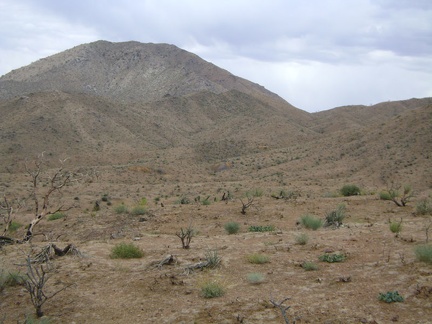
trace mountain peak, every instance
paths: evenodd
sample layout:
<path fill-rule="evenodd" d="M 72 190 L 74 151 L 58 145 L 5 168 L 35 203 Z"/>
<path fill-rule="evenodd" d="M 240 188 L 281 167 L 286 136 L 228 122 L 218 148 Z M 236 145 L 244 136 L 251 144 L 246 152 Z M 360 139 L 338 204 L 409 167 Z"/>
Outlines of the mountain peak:
<path fill-rule="evenodd" d="M 217 94 L 232 90 L 237 90 L 259 98 L 263 96 L 284 104 L 288 104 L 275 94 L 256 84 L 236 76 L 202 59 L 196 55 L 169 44 L 140 43 L 135 41 L 116 43 L 101 40 L 95 42 L 84 44 L 40 60 L 22 68 L 13 71 L 0 78 L 0 99 L 8 99 L 28 93 L 55 90 L 73 93 L 83 93 L 106 97 L 112 100 L 131 102 L 149 102 L 161 100 L 167 95 L 174 96 L 182 96 L 204 91 L 212 92 Z"/>

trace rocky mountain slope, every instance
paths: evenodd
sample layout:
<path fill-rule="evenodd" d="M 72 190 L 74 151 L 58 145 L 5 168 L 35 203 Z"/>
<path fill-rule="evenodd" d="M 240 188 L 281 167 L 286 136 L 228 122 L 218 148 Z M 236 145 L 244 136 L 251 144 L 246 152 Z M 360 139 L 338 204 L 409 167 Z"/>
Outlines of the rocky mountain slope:
<path fill-rule="evenodd" d="M 263 87 L 238 77 L 172 45 L 162 44 L 143 44 L 135 42 L 117 43 L 100 41 L 81 45 L 11 72 L 0 78 L 0 109 L 2 116 L 0 123 L 1 149 L 0 164 L 2 169 L 14 170 L 19 162 L 43 152 L 54 159 L 69 157 L 76 165 L 105 165 L 147 162 L 154 165 L 158 159 L 173 164 L 185 163 L 181 170 L 195 173 L 212 169 L 215 164 L 241 158 L 256 160 L 262 159 L 259 172 L 285 172 L 290 169 L 290 175 L 315 172 L 317 177 L 368 177 L 378 181 L 390 173 L 416 174 L 427 187 L 431 177 L 428 164 L 431 153 L 431 98 L 382 103 L 374 106 L 348 106 L 311 114 L 296 108 Z M 279 156 L 278 168 L 264 162 L 270 156 Z M 290 152 L 288 156 L 281 156 L 281 152 Z M 244 173 L 256 172 L 253 168 Z"/>

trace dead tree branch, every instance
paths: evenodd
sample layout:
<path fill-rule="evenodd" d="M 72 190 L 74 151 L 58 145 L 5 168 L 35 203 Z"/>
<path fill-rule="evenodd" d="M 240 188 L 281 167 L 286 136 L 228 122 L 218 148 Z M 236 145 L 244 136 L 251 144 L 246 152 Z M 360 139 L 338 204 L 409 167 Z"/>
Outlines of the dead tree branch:
<path fill-rule="evenodd" d="M 24 285 L 25 289 L 29 292 L 32 303 L 35 309 L 36 315 L 39 318 L 44 315 L 42 308 L 46 301 L 52 298 L 59 293 L 72 285 L 73 284 L 69 284 L 49 295 L 46 294 L 46 284 L 50 277 L 49 274 L 52 270 L 52 266 L 50 264 L 42 265 L 35 265 L 31 259 L 29 255 L 26 260 L 27 272 L 27 279 L 24 280 Z"/>
<path fill-rule="evenodd" d="M 246 203 L 240 198 L 239 198 L 242 204 L 242 207 L 241 212 L 244 216 L 246 213 L 246 209 L 253 205 L 254 201 L 254 197 L 247 196 L 249 197 L 247 197 L 248 201 Z"/>
<path fill-rule="evenodd" d="M 290 299 L 289 297 L 284 299 L 280 302 L 276 302 L 271 296 L 270 300 L 270 304 L 271 303 L 277 308 L 280 310 L 286 324 L 289 324 L 290 322 L 288 317 L 286 313 L 287 311 L 291 306 L 283 306 L 283 303 Z M 292 323 L 295 324 L 296 322 L 294 319 Z"/>

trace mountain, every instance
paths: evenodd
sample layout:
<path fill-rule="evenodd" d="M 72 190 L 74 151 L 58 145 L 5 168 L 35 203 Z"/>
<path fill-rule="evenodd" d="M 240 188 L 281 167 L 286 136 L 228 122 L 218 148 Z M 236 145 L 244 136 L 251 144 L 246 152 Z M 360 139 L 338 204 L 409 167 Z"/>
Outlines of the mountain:
<path fill-rule="evenodd" d="M 136 42 L 114 43 L 100 41 L 82 45 L 41 60 L 7 74 L 0 78 L 0 108 L 4 117 L 0 123 L 3 139 L 0 148 L 9 155 L 2 160 L 16 161 L 43 151 L 59 157 L 66 148 L 68 153 L 84 157 L 79 160 L 89 163 L 107 163 L 113 160 L 124 161 L 141 156 L 144 152 L 177 147 L 194 147 L 198 159 L 224 159 L 240 154 L 257 151 L 261 147 L 286 145 L 305 134 L 303 128 L 313 120 L 310 114 L 294 107 L 275 94 L 256 84 L 236 76 L 205 61 L 193 54 L 168 44 L 143 44 Z M 268 132 L 276 124 L 281 126 Z"/>
<path fill-rule="evenodd" d="M 114 43 L 100 41 L 82 45 L 46 58 L 11 72 L 0 78 L 0 152 L 0 170 L 18 171 L 20 162 L 43 152 L 53 160 L 68 157 L 75 165 L 150 165 L 155 169 L 167 171 L 171 166 L 171 173 L 190 181 L 190 174 L 205 175 L 213 170 L 225 170 L 228 162 L 234 169 L 219 176 L 231 178 L 257 176 L 268 179 L 277 174 L 287 178 L 356 180 L 365 184 L 371 181 L 380 185 L 392 178 L 402 182 L 409 178 L 423 187 L 428 187 L 432 177 L 429 165 L 432 145 L 431 98 L 386 102 L 371 106 L 348 106 L 311 114 L 294 107 L 277 95 L 254 83 L 236 76 L 188 52 L 169 44 L 144 44 L 136 42 Z"/>

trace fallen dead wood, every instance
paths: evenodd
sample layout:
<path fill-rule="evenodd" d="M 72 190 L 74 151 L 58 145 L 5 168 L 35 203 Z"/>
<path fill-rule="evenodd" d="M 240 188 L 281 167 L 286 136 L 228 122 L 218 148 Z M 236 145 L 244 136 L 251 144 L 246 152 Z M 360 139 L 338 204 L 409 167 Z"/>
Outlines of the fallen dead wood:
<path fill-rule="evenodd" d="M 162 260 L 160 261 L 155 261 L 150 264 L 150 267 L 155 268 L 161 269 L 164 265 L 169 265 L 173 264 L 177 262 L 176 258 L 172 255 L 171 254 L 167 256 Z"/>
<path fill-rule="evenodd" d="M 72 244 L 68 244 L 64 249 L 58 248 L 55 244 L 51 243 L 42 248 L 42 249 L 35 257 L 31 259 L 33 263 L 43 263 L 47 262 L 55 256 L 59 256 L 60 257 L 69 254 L 77 256 L 82 257 L 82 253 Z"/>
<path fill-rule="evenodd" d="M 210 262 L 208 261 L 204 261 L 200 262 L 197 262 L 199 263 L 189 265 L 185 267 L 185 272 L 187 275 L 194 271 L 195 270 L 200 269 L 198 270 L 202 270 L 207 267 L 210 267 Z"/>

